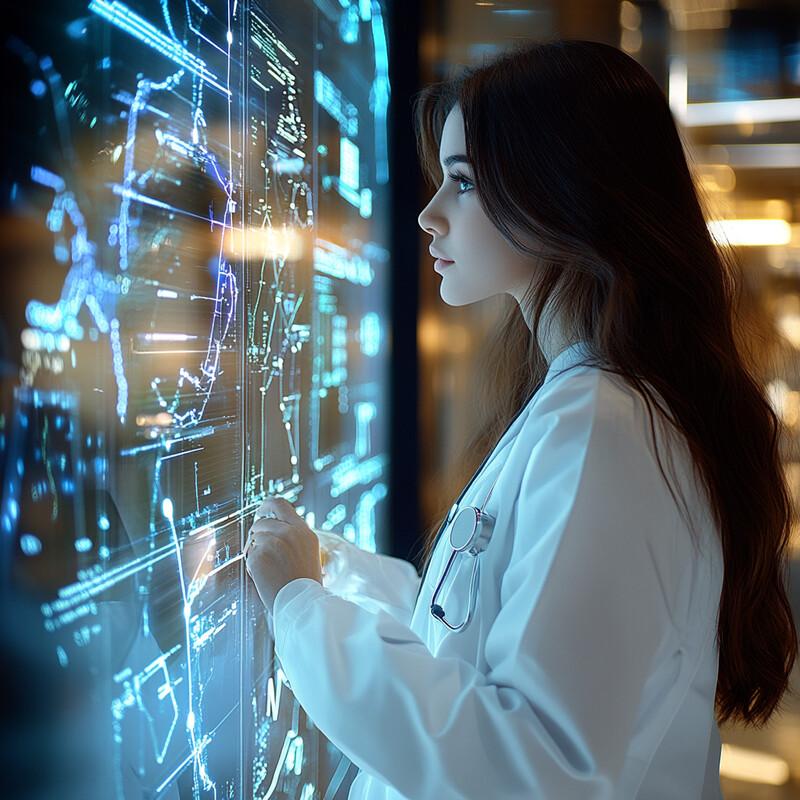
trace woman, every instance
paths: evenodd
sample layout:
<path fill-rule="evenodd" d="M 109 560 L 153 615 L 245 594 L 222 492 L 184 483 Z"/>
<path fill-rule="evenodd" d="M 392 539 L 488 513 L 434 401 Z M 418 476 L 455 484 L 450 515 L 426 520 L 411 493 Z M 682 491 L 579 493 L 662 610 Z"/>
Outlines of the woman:
<path fill-rule="evenodd" d="M 361 768 L 350 798 L 720 798 L 718 721 L 767 722 L 785 690 L 798 645 L 783 582 L 791 514 L 777 452 L 778 421 L 740 356 L 734 336 L 733 284 L 707 230 L 676 129 L 663 94 L 641 65 L 610 46 L 587 41 L 521 45 L 422 92 L 415 107 L 422 166 L 439 187 L 418 220 L 431 239 L 443 299 L 454 306 L 505 292 L 514 304 L 487 359 L 496 401 L 474 437 L 473 450 L 489 456 L 445 522 L 420 586 L 411 566 L 338 543 L 342 572 L 322 586 L 317 538 L 284 500 L 266 500 L 247 544 L 247 568 L 274 621 L 277 652 L 297 697 L 323 732 Z M 481 540 L 472 553 L 457 549 L 473 533 Z"/>

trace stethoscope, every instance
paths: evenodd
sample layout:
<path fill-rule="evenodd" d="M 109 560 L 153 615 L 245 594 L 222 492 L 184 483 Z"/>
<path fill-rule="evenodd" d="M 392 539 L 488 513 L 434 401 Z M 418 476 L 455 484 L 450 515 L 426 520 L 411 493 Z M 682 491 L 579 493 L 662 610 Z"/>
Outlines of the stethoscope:
<path fill-rule="evenodd" d="M 480 508 L 471 505 L 458 511 L 458 502 L 451 509 L 447 517 L 452 521 L 449 538 L 452 551 L 444 571 L 438 581 L 432 596 L 430 606 L 430 613 L 451 631 L 457 632 L 466 627 L 470 620 L 475 607 L 480 561 L 477 556 L 485 550 L 491 538 L 496 519 L 484 511 L 502 470 L 501 466 Z M 454 624 L 446 618 L 446 611 L 437 601 L 455 559 L 463 553 L 473 557 L 466 616 L 460 623 Z"/>
<path fill-rule="evenodd" d="M 452 550 L 444 570 L 437 583 L 430 602 L 430 614 L 452 632 L 459 632 L 469 624 L 476 604 L 480 565 L 479 555 L 486 549 L 493 533 L 495 518 L 484 511 L 502 471 L 502 467 L 498 472 L 481 506 L 468 506 L 459 510 L 459 504 L 493 455 L 494 448 L 485 458 L 449 511 L 437 535 L 437 539 L 450 524 L 449 542 Z M 446 582 L 449 573 L 459 553 L 473 557 L 466 614 L 463 620 L 455 624 L 448 619 L 444 608 L 437 600 Z M 544 381 L 542 381 L 529 399 L 515 415 L 500 438 L 502 440 L 521 414 L 525 410 Z M 424 583 L 424 574 L 420 586 Z"/>

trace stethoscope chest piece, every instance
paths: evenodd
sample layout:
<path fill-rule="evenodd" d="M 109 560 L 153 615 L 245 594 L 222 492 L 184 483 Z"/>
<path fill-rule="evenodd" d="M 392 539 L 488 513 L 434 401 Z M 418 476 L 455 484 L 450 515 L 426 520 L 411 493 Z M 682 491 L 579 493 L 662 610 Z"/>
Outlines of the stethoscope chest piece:
<path fill-rule="evenodd" d="M 449 539 L 452 550 L 443 573 L 436 586 L 431 599 L 430 611 L 433 617 L 437 619 L 450 630 L 456 632 L 466 627 L 470 620 L 476 604 L 479 563 L 477 556 L 485 550 L 491 537 L 495 521 L 493 517 L 475 506 L 469 506 L 455 513 L 455 506 L 447 517 L 452 520 Z M 461 622 L 454 623 L 446 617 L 445 610 L 438 600 L 454 562 L 460 553 L 473 557 L 468 593 L 466 614 Z"/>
<path fill-rule="evenodd" d="M 431 615 L 451 631 L 458 632 L 468 625 L 476 605 L 479 567 L 479 556 L 486 548 L 492 535 L 496 519 L 484 511 L 501 473 L 502 468 L 496 475 L 481 507 L 470 505 L 458 511 L 458 502 L 452 506 L 444 524 L 450 526 L 449 542 L 452 550 L 443 572 L 436 585 L 431 599 L 430 610 Z M 472 565 L 468 593 L 466 613 L 462 621 L 455 623 L 448 619 L 445 610 L 438 600 L 454 563 L 461 554 L 471 556 Z"/>
<path fill-rule="evenodd" d="M 469 506 L 459 511 L 454 518 L 451 528 L 449 538 L 452 549 L 456 552 L 465 552 L 472 556 L 476 556 L 485 550 L 491 537 L 495 521 L 493 517 L 474 506 Z"/>

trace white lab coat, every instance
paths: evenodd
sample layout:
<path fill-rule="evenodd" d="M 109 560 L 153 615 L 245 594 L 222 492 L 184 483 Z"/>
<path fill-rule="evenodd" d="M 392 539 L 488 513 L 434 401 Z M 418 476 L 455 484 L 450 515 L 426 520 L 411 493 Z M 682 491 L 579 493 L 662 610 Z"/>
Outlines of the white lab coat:
<path fill-rule="evenodd" d="M 695 483 L 686 446 L 673 435 L 672 458 L 666 453 L 667 425 L 657 425 L 664 466 L 685 499 L 693 534 L 658 469 L 643 399 L 620 378 L 596 368 L 575 366 L 584 353 L 580 344 L 561 353 L 551 364 L 544 384 L 501 441 L 460 504 L 481 506 L 498 471 L 502 470 L 485 510 L 497 520 L 482 561 L 475 613 L 467 629 L 453 634 L 428 613 L 433 589 L 451 552 L 447 536 L 441 536 L 415 606 L 418 578 L 412 566 L 400 560 L 364 553 L 343 542 L 347 567 L 327 588 L 309 579 L 297 579 L 280 590 L 274 608 L 275 647 L 295 695 L 325 735 L 362 770 L 351 787 L 350 800 L 532 800 L 720 798 L 718 768 L 721 743 L 713 712 L 718 660 L 715 632 L 722 580 L 722 557 L 707 501 Z M 466 607 L 470 570 L 460 569 L 442 603 L 449 619 L 460 620 Z"/>

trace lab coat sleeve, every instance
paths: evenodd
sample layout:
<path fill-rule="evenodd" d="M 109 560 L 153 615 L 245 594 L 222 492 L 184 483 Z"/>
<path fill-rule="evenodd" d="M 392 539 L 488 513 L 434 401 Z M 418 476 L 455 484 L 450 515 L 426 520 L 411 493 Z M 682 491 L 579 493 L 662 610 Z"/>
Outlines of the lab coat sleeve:
<path fill-rule="evenodd" d="M 668 591 L 661 585 L 676 578 L 668 556 L 663 560 L 651 534 L 655 475 L 644 440 L 627 409 L 596 375 L 578 375 L 539 397 L 527 441 L 534 443 L 522 474 L 515 511 L 513 552 L 499 588 L 503 604 L 486 638 L 487 674 L 459 658 L 435 657 L 410 629 L 384 614 L 371 614 L 308 580 L 296 580 L 280 591 L 275 606 L 276 649 L 296 696 L 327 737 L 364 770 L 413 800 L 549 798 L 615 798 L 647 678 L 660 642 L 671 635 Z"/>
<path fill-rule="evenodd" d="M 420 581 L 416 568 L 410 562 L 389 556 L 366 551 L 336 534 L 317 531 L 321 547 L 325 554 L 325 563 L 323 567 L 323 585 L 334 594 L 357 603 L 364 609 L 375 612 L 384 610 L 399 621 L 406 624 L 410 621 Z"/>

